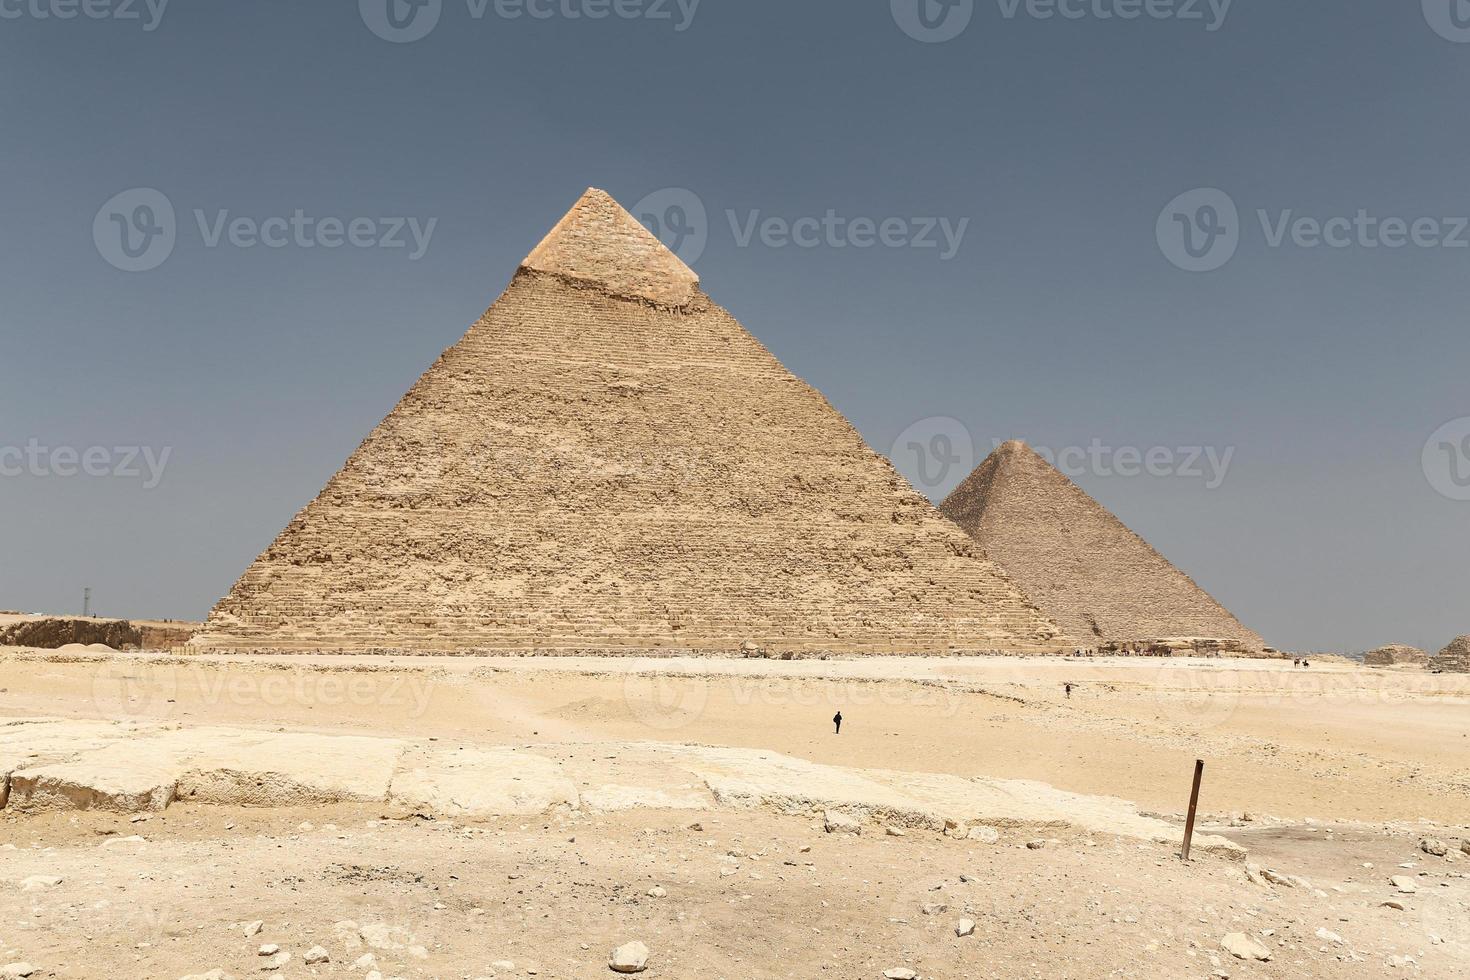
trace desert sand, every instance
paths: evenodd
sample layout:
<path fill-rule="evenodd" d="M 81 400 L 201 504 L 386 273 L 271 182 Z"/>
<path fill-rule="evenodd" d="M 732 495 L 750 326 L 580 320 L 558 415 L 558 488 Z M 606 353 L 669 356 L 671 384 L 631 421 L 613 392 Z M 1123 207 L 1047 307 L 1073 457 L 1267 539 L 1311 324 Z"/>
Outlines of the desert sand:
<path fill-rule="evenodd" d="M 1470 690 L 1463 677 L 1319 664 L 1303 671 L 1277 661 L 1000 658 L 857 658 L 844 660 L 161 656 L 20 650 L 0 653 L 0 769 L 12 772 L 0 832 L 0 964 L 29 963 L 37 977 L 340 976 L 372 977 L 607 977 L 613 947 L 645 943 L 647 977 L 875 977 L 906 969 L 921 977 L 1470 976 L 1470 857 L 1465 759 Z M 1198 840 L 1230 840 L 1179 860 L 1182 819 L 1194 759 L 1206 760 Z"/>

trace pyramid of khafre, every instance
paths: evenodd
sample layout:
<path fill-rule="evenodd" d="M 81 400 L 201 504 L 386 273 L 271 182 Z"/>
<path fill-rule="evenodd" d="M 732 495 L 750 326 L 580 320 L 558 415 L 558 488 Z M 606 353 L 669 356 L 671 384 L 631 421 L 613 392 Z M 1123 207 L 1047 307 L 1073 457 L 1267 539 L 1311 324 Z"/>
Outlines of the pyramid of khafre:
<path fill-rule="evenodd" d="M 591 189 L 525 261 L 504 293 L 458 344 L 446 351 L 215 608 L 194 647 L 262 651 L 735 651 L 750 643 L 768 652 L 1054 650 L 1069 642 L 972 543 L 901 478 L 815 390 L 794 376 L 699 288 L 698 277 L 608 195 Z"/>
<path fill-rule="evenodd" d="M 1470 634 L 1456 638 L 1428 662 L 1431 669 L 1454 673 L 1470 673 Z"/>
<path fill-rule="evenodd" d="M 1187 638 L 1227 641 L 1225 645 L 1259 651 L 1265 643 L 1100 504 L 1022 442 L 1008 442 L 997 449 L 944 501 L 940 510 L 971 534 L 995 563 L 1020 586 L 1063 631 L 1095 645 Z"/>

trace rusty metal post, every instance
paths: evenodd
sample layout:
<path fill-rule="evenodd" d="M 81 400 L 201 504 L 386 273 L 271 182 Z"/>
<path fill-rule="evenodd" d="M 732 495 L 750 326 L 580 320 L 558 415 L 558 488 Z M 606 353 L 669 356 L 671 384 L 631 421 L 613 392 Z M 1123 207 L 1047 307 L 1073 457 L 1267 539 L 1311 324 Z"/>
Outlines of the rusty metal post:
<path fill-rule="evenodd" d="M 1197 807 L 1204 765 L 1203 760 L 1196 760 L 1192 789 L 1188 809 L 1182 851 L 1182 860 L 1189 861 Z"/>

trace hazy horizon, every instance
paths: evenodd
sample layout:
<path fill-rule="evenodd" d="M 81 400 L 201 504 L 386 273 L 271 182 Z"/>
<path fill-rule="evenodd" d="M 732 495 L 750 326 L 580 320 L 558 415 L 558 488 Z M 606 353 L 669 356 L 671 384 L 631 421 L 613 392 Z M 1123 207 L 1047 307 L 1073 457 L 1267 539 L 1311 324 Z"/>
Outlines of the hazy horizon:
<path fill-rule="evenodd" d="M 973 4 L 912 0 L 772 9 L 705 1 L 371 1 L 328 7 L 138 4 L 139 18 L 52 15 L 49 0 L 0 7 L 0 47 L 16 81 L 0 95 L 8 131 L 4 190 L 0 509 L 8 518 L 0 609 L 77 613 L 87 586 L 101 615 L 200 619 L 423 372 L 495 299 L 521 260 L 588 185 L 607 189 L 692 262 L 709 293 L 936 503 L 1002 440 L 1025 439 L 1276 647 L 1351 651 L 1399 641 L 1436 651 L 1469 627 L 1465 546 L 1470 523 L 1470 400 L 1464 393 L 1470 212 L 1461 166 L 1470 144 L 1457 97 L 1470 79 L 1470 42 L 1448 1 L 1362 9 L 1309 0 L 1283 10 L 1239 3 L 1159 4 L 1174 15 L 1123 17 L 1129 0 Z"/>

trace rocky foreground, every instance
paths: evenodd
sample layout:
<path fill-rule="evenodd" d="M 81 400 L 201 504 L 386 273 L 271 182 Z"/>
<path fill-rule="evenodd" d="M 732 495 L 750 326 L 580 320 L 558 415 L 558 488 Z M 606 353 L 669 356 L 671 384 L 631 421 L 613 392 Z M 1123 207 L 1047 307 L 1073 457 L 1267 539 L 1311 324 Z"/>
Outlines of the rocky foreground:
<path fill-rule="evenodd" d="M 1020 828 L 964 840 L 932 831 L 747 810 L 717 812 L 556 810 L 547 814 L 471 821 L 386 816 L 362 803 L 277 810 L 181 803 L 161 812 L 128 815 L 92 811 L 3 818 L 0 976 L 194 978 L 348 976 L 361 978 L 595 977 L 627 972 L 667 978 L 832 977 L 953 978 L 1465 976 L 1470 854 L 1458 858 L 1459 841 L 1427 841 L 1401 828 L 1323 827 L 1244 831 L 1266 867 L 1208 857 L 1185 865 L 1171 845 L 1066 829 L 1040 834 Z"/>

